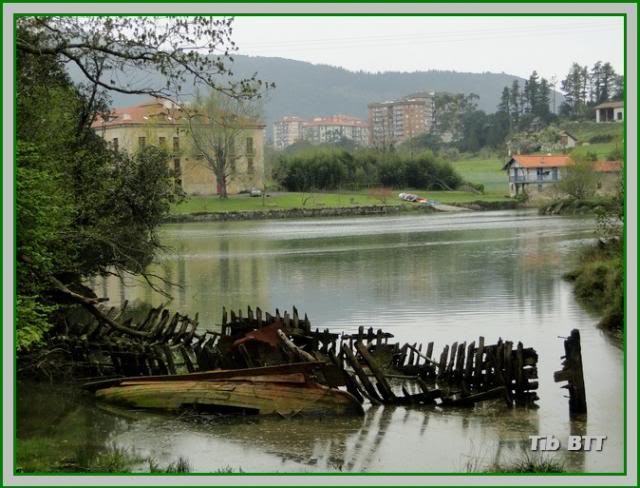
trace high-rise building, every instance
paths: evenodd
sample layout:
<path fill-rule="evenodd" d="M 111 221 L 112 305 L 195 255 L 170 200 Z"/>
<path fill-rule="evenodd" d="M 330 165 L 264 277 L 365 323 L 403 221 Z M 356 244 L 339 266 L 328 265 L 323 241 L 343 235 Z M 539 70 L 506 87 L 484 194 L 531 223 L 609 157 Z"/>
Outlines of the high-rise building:
<path fill-rule="evenodd" d="M 369 114 L 370 138 L 371 144 L 378 147 L 386 147 L 403 142 L 420 134 L 431 132 L 435 126 L 435 92 L 423 92 L 407 96 L 400 99 L 368 104 Z"/>
<path fill-rule="evenodd" d="M 281 150 L 289 146 L 302 139 L 303 133 L 303 119 L 296 116 L 284 116 L 273 124 L 273 144 L 275 148 Z"/>
<path fill-rule="evenodd" d="M 359 119 L 345 115 L 337 115 L 332 117 L 320 118 L 316 118 L 303 122 L 303 139 L 313 144 L 330 143 L 338 142 L 342 139 L 347 139 L 351 140 L 360 146 L 369 146 L 369 124 Z"/>

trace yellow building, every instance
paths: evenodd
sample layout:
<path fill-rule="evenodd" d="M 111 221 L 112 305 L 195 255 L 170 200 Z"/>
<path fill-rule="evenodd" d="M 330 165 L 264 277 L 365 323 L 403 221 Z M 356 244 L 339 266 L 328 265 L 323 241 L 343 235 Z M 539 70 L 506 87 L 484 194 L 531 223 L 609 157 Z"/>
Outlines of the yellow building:
<path fill-rule="evenodd" d="M 161 147 L 167 150 L 171 155 L 169 166 L 184 191 L 188 194 L 217 194 L 220 190 L 216 177 L 204 158 L 195 149 L 178 106 L 168 100 L 152 99 L 132 107 L 116 109 L 107 116 L 98 118 L 93 124 L 94 130 L 117 150 L 124 150 L 131 154 L 149 145 Z M 234 152 L 237 156 L 230 175 L 227 179 L 227 190 L 229 195 L 257 188 L 261 189 L 264 185 L 264 126 L 257 121 L 244 124 L 242 130 L 236 137 Z"/>

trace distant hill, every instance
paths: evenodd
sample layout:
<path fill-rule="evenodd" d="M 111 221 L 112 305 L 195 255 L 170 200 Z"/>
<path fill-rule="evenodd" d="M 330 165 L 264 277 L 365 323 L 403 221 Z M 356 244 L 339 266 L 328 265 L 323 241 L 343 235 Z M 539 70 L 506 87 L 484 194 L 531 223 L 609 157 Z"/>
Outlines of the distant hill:
<path fill-rule="evenodd" d="M 479 108 L 489 113 L 495 112 L 503 88 L 517 79 L 523 84 L 524 80 L 516 76 L 503 73 L 470 73 L 430 70 L 415 72 L 386 72 L 380 73 L 354 72 L 340 68 L 281 58 L 263 57 L 234 56 L 233 71 L 236 76 L 245 77 L 257 72 L 259 79 L 276 83 L 276 89 L 272 90 L 264 105 L 265 120 L 270 126 L 273 121 L 285 115 L 296 115 L 306 118 L 339 114 L 346 114 L 367 119 L 367 103 L 395 98 L 421 91 L 429 91 L 470 94 L 475 92 L 479 97 Z M 136 103 L 140 98 L 113 93 L 114 106 L 124 106 Z"/>

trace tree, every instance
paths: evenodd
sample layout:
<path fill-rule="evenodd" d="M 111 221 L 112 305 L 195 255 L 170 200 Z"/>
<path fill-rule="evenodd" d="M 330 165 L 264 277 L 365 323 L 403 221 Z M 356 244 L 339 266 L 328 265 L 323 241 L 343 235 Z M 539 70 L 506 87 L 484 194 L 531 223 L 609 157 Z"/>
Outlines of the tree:
<path fill-rule="evenodd" d="M 227 198 L 228 194 L 227 189 L 230 182 L 248 174 L 238 170 L 238 162 L 243 158 L 251 157 L 253 148 L 243 143 L 251 136 L 251 132 L 255 127 L 260 114 L 260 107 L 256 101 L 243 98 L 234 97 L 220 92 L 212 91 L 206 99 L 198 98 L 193 107 L 184 110 L 184 117 L 186 121 L 186 129 L 191 138 L 196 157 L 202 157 L 215 176 L 219 189 L 220 198 Z"/>
<path fill-rule="evenodd" d="M 223 84 L 219 76 L 230 74 L 223 61 L 228 59 L 230 21 L 206 18 L 180 19 L 107 17 L 23 17 L 18 19 L 16 33 L 16 234 L 17 348 L 25 349 L 40 341 L 54 319 L 52 314 L 64 306 L 59 294 L 59 284 L 91 294 L 82 284 L 84 278 L 95 275 L 133 273 L 152 280 L 147 268 L 160 246 L 156 229 L 177 199 L 167 167 L 168 155 L 158 148 L 148 147 L 136 154 L 128 155 L 113 150 L 89 128 L 97 112 L 108 111 L 108 91 L 166 96 L 180 91 L 186 81 L 203 84 L 241 100 L 256 96 L 257 80 Z M 122 77 L 130 69 L 134 76 L 139 69 L 155 70 L 165 77 L 159 85 L 137 84 Z M 86 76 L 87 83 L 74 85 L 65 71 L 70 62 Z M 217 49 L 224 53 L 218 57 L 207 57 L 208 49 Z M 188 48 L 197 41 L 203 43 L 206 52 Z"/>
<path fill-rule="evenodd" d="M 597 61 L 594 65 L 590 73 L 591 97 L 591 102 L 594 104 L 598 104 L 604 101 L 603 96 L 602 61 Z"/>
<path fill-rule="evenodd" d="M 513 126 L 518 126 L 520 118 L 521 112 L 521 108 L 520 91 L 519 84 L 518 80 L 514 80 L 510 92 L 511 121 Z"/>
<path fill-rule="evenodd" d="M 460 94 L 453 95 L 447 94 L 437 94 L 435 102 L 436 110 L 438 114 L 438 125 L 437 129 L 438 135 L 444 139 L 448 138 L 455 143 L 459 143 L 463 136 L 464 128 L 464 123 L 463 119 L 465 115 L 475 111 L 477 108 L 478 95 L 472 93 L 468 95 Z"/>
<path fill-rule="evenodd" d="M 616 75 L 614 79 L 613 86 L 613 90 L 612 99 L 617 100 L 624 100 L 624 75 Z"/>
<path fill-rule="evenodd" d="M 573 118 L 577 118 L 583 116 L 586 112 L 587 93 L 588 81 L 588 67 L 582 67 L 577 63 L 574 62 L 566 78 L 561 81 L 561 88 L 564 94 L 565 102 L 561 108 L 561 112 Z"/>
<path fill-rule="evenodd" d="M 581 160 L 574 165 L 567 168 L 565 176 L 557 183 L 558 190 L 568 196 L 577 199 L 585 199 L 594 195 L 597 187 L 598 179 L 597 174 L 593 166 L 593 161 Z"/>
<path fill-rule="evenodd" d="M 174 97 L 190 84 L 203 84 L 211 89 L 235 96 L 253 96 L 261 82 L 254 77 L 233 82 L 229 77 L 232 73 L 227 63 L 233 61 L 231 53 L 237 49 L 231 38 L 233 18 L 220 18 L 205 16 L 182 17 L 82 16 L 39 16 L 35 17 L 20 17 L 17 22 L 16 47 L 18 51 L 36 56 L 52 56 L 69 62 L 79 69 L 90 84 L 106 90 L 129 94 L 142 94 L 160 98 Z M 148 77 L 140 78 L 135 75 L 149 70 L 159 72 L 163 77 L 151 83 Z"/>

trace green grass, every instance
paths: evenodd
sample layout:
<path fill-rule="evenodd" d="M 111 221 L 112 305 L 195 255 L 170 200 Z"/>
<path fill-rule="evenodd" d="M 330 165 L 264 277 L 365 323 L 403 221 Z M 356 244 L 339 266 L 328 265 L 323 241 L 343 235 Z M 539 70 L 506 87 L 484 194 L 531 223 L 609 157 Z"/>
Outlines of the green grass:
<path fill-rule="evenodd" d="M 562 129 L 566 130 L 578 139 L 580 143 L 589 142 L 591 138 L 598 136 L 611 136 L 615 139 L 621 140 L 623 136 L 624 126 L 622 123 L 607 123 L 585 122 L 567 122 L 560 124 Z"/>
<path fill-rule="evenodd" d="M 575 148 L 571 150 L 571 155 L 575 158 L 581 155 L 586 155 L 588 152 L 597 154 L 598 160 L 606 160 L 608 155 L 617 147 L 622 147 L 622 142 L 610 142 L 604 143 L 590 144 L 586 146 L 582 145 Z"/>
<path fill-rule="evenodd" d="M 501 159 L 497 157 L 494 159 L 471 159 L 455 161 L 451 163 L 455 170 L 467 181 L 471 183 L 484 185 L 485 192 L 488 194 L 497 194 L 504 195 L 508 194 L 508 178 L 506 172 L 501 169 L 505 162 Z"/>
<path fill-rule="evenodd" d="M 416 205 L 400 200 L 397 195 L 403 190 L 394 190 L 384 199 L 370 195 L 368 191 L 364 190 L 360 192 L 321 193 L 275 193 L 268 197 L 256 197 L 252 198 L 245 195 L 234 195 L 223 201 L 215 195 L 205 196 L 190 196 L 187 200 L 172 208 L 172 214 L 183 214 L 203 212 L 224 212 L 282 210 L 302 208 L 330 208 L 377 205 L 404 205 L 410 207 Z M 404 190 L 442 203 L 467 203 L 477 201 L 483 201 L 492 202 L 509 200 L 504 193 L 496 193 L 478 194 L 470 192 L 456 191 L 436 191 Z"/>

